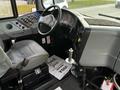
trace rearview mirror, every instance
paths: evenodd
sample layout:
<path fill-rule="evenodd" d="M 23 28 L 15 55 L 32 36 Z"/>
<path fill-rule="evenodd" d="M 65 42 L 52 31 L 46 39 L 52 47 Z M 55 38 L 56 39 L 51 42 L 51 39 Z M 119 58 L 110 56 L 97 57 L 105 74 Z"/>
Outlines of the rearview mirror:
<path fill-rule="evenodd" d="M 46 8 L 52 5 L 57 5 L 61 8 L 68 8 L 68 4 L 67 0 L 42 0 L 43 2 L 43 6 Z"/>
<path fill-rule="evenodd" d="M 54 4 L 54 0 L 43 0 L 43 5 L 46 9 L 47 8 L 52 5 Z"/>

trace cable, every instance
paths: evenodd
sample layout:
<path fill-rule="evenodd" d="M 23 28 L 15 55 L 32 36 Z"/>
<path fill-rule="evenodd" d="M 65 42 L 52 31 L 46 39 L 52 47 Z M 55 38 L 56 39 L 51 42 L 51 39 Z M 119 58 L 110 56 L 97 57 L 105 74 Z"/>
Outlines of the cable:
<path fill-rule="evenodd" d="M 96 80 L 101 78 L 105 79 L 105 76 L 99 75 L 100 76 L 93 77 L 91 80 L 92 82 Z"/>
<path fill-rule="evenodd" d="M 113 77 L 113 80 L 117 89 L 120 90 L 120 87 L 117 83 L 115 77 L 116 79 L 117 74 L 116 73 Z"/>

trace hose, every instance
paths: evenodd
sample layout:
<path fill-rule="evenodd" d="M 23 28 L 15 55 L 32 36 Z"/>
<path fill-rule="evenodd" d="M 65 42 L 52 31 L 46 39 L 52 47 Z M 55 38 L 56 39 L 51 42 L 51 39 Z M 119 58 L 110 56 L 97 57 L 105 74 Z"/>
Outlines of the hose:
<path fill-rule="evenodd" d="M 117 83 L 115 77 L 116 79 L 117 74 L 116 73 L 113 77 L 113 80 L 117 89 L 120 90 L 120 87 Z"/>

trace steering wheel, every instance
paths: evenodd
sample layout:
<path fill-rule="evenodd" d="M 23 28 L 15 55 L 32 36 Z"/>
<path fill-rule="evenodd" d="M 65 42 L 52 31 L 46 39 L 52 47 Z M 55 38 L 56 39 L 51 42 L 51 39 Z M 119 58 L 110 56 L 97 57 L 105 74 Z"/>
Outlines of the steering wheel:
<path fill-rule="evenodd" d="M 61 13 L 62 15 L 61 10 L 59 7 L 60 6 L 54 5 L 51 6 L 46 9 L 45 8 L 45 12 L 44 10 L 39 19 L 38 26 L 38 33 L 42 35 L 46 35 L 53 31 L 59 22 L 61 18 Z M 57 15 L 56 18 L 53 14 L 53 13 L 50 12 L 49 14 L 49 10 L 56 10 L 57 11 Z"/>

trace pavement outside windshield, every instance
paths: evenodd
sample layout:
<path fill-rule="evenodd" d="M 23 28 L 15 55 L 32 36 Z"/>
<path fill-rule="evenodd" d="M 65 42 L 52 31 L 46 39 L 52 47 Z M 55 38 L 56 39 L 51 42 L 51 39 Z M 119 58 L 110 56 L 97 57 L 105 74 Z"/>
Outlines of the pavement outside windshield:
<path fill-rule="evenodd" d="M 75 9 L 71 9 L 74 10 L 89 16 L 100 18 L 104 18 L 102 15 L 102 17 L 97 14 L 101 13 L 106 15 L 117 16 L 115 17 L 120 17 L 120 8 L 115 8 L 115 4 L 106 4 L 104 5 L 94 6 L 82 8 Z"/>

